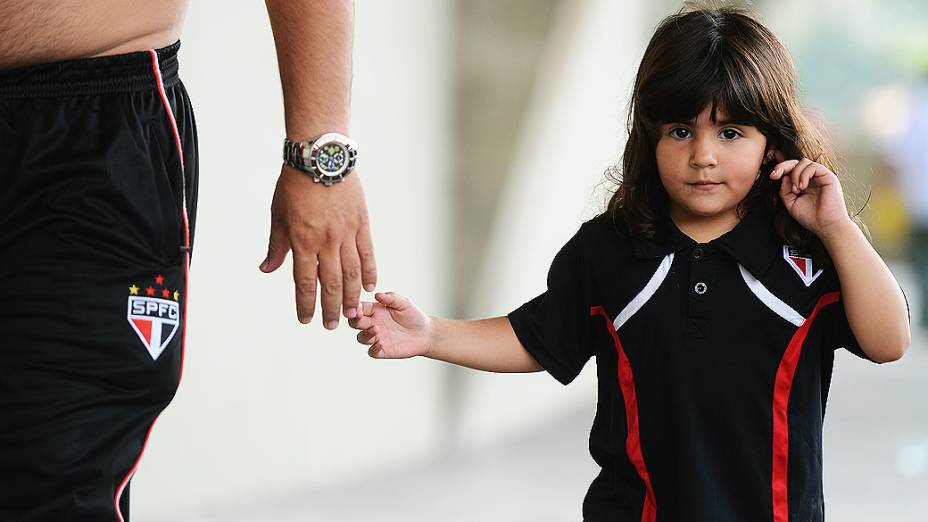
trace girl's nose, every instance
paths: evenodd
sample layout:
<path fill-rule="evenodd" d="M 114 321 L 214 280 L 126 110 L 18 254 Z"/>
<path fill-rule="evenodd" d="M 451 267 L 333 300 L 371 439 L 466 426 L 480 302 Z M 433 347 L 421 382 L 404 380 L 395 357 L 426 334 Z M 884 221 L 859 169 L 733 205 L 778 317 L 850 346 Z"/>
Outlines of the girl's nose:
<path fill-rule="evenodd" d="M 713 167 L 717 166 L 717 160 L 715 152 L 710 138 L 696 136 L 691 143 L 690 166 L 697 169 Z"/>

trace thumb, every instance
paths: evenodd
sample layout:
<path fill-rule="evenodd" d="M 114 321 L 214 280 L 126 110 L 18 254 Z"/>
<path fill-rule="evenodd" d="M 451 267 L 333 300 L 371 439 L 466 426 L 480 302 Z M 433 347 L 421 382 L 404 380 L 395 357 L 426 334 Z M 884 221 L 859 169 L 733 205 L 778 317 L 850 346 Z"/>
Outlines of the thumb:
<path fill-rule="evenodd" d="M 790 177 L 785 175 L 781 180 L 780 195 L 785 201 L 788 197 L 791 201 L 792 200 L 799 196 L 793 191 L 793 186 Z"/>
<path fill-rule="evenodd" d="M 266 257 L 259 267 L 262 272 L 269 273 L 274 271 L 281 266 L 286 258 L 287 253 L 290 251 L 290 243 L 289 238 L 284 227 L 279 225 L 272 225 Z"/>
<path fill-rule="evenodd" d="M 401 311 L 408 307 L 408 301 L 400 295 L 393 292 L 389 292 L 385 293 L 376 293 L 374 296 L 378 302 L 391 309 Z"/>

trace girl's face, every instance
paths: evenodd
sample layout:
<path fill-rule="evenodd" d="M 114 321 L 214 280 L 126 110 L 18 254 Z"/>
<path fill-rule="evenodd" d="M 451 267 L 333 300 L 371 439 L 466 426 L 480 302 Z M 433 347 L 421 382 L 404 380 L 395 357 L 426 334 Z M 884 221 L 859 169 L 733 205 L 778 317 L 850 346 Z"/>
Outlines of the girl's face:
<path fill-rule="evenodd" d="M 661 135 L 656 147 L 656 158 L 660 179 L 670 199 L 671 215 L 675 222 L 706 223 L 724 221 L 738 222 L 737 206 L 746 197 L 759 174 L 767 142 L 766 137 L 753 126 L 730 122 L 721 107 L 716 110 L 717 122 L 711 122 L 711 107 L 706 107 L 694 121 L 663 124 L 661 128 Z"/>

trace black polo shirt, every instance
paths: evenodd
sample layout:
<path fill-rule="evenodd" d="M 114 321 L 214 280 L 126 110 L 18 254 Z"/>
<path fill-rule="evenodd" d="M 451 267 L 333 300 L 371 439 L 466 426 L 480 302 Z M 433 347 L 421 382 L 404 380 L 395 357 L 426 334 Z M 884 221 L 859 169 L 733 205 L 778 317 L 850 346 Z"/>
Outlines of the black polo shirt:
<path fill-rule="evenodd" d="M 595 356 L 598 380 L 598 405 L 590 436 L 590 453 L 602 469 L 589 488 L 582 508 L 585 521 L 633 522 L 750 522 L 823 521 L 822 428 L 835 351 L 842 346 L 864 358 L 848 324 L 840 297 L 840 286 L 833 266 L 820 266 L 777 239 L 769 213 L 754 209 L 729 233 L 702 245 L 682 233 L 669 220 L 654 239 L 636 241 L 604 215 L 587 222 L 556 256 L 548 274 L 547 291 L 508 315 L 520 342 L 550 374 L 566 385 L 576 377 L 588 359 Z"/>

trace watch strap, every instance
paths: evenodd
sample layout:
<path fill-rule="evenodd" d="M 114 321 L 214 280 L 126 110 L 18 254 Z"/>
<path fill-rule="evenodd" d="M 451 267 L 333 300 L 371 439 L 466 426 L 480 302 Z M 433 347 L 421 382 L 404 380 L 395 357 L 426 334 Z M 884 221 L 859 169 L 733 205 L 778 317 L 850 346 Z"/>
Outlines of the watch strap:
<path fill-rule="evenodd" d="M 289 166 L 303 171 L 316 182 L 320 182 L 328 186 L 341 181 L 354 169 L 357 159 L 357 145 L 351 138 L 335 132 L 322 134 L 310 140 L 302 141 L 294 141 L 285 137 L 282 156 L 284 163 Z M 344 153 L 343 159 L 344 165 L 340 171 L 334 172 L 320 169 L 317 163 L 319 151 L 317 144 L 325 145 L 331 141 L 337 143 Z"/>
<path fill-rule="evenodd" d="M 283 162 L 289 166 L 303 170 L 307 168 L 304 163 L 301 152 L 301 142 L 296 142 L 286 138 L 284 139 L 283 156 Z"/>

